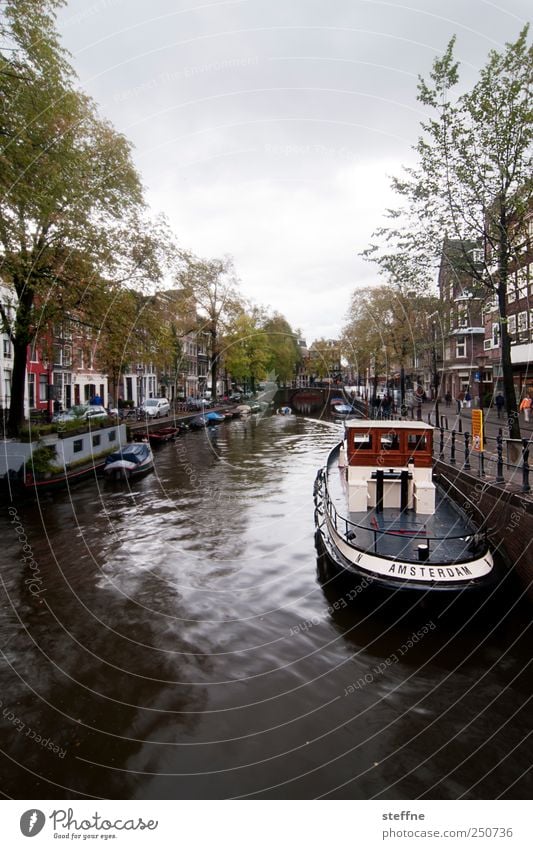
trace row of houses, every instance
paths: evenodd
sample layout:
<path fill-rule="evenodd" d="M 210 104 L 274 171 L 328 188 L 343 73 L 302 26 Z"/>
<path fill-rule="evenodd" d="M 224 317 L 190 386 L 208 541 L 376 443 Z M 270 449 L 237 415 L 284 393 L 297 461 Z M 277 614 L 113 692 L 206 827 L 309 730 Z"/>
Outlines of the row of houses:
<path fill-rule="evenodd" d="M 99 396 L 106 408 L 128 403 L 136 407 L 149 397 L 167 397 L 172 401 L 179 398 L 198 397 L 206 393 L 209 383 L 209 360 L 206 333 L 200 330 L 189 330 L 180 336 L 180 355 L 166 367 L 157 367 L 146 356 L 142 361 L 121 364 L 119 378 L 114 380 L 102 367 L 97 334 L 92 334 L 82 322 L 72 317 L 47 330 L 27 351 L 25 402 L 25 418 L 32 412 L 49 414 L 58 409 L 68 409 L 74 405 L 89 403 L 92 398 Z M 13 345 L 7 332 L 3 332 L 0 350 L 0 405 L 5 411 L 10 407 L 13 365 Z M 9 318 L 14 315 L 12 292 L 5 286 L 0 288 L 0 297 Z M 222 374 L 219 391 L 227 390 L 227 376 Z"/>
<path fill-rule="evenodd" d="M 440 391 L 442 396 L 448 394 L 457 399 L 469 392 L 474 398 L 483 392 L 485 403 L 503 391 L 501 356 L 500 310 L 496 293 L 479 285 L 464 268 L 464 243 L 447 239 L 444 244 L 439 276 L 439 292 L 441 300 L 449 311 L 442 325 L 439 348 Z M 507 288 L 507 328 L 510 336 L 514 386 L 517 399 L 533 392 L 533 376 L 531 365 L 533 358 L 533 215 L 528 222 L 527 236 L 512 265 L 509 284 Z M 486 260 L 481 249 L 475 246 L 466 246 L 474 261 L 482 265 Z"/>

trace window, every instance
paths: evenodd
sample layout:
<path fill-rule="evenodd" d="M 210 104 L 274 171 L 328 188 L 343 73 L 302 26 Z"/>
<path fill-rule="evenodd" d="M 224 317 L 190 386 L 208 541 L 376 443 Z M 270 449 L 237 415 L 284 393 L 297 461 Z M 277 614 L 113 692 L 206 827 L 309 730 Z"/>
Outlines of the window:
<path fill-rule="evenodd" d="M 4 373 L 4 389 L 7 403 L 10 399 L 11 395 L 12 381 L 12 371 L 5 368 Z"/>
<path fill-rule="evenodd" d="M 367 450 L 371 449 L 372 445 L 370 433 L 355 433 L 354 438 L 354 448 L 357 450 Z"/>
<path fill-rule="evenodd" d="M 35 408 L 35 374 L 29 372 L 28 377 L 28 399 L 30 408 Z"/>
<path fill-rule="evenodd" d="M 466 336 L 456 336 L 456 358 L 462 358 L 466 357 Z"/>
<path fill-rule="evenodd" d="M 101 435 L 99 434 L 97 435 L 93 435 L 92 440 L 92 446 L 95 447 L 99 446 L 101 443 Z"/>
<path fill-rule="evenodd" d="M 43 402 L 47 401 L 48 395 L 48 382 L 46 374 L 41 374 L 39 378 L 39 401 Z"/>
<path fill-rule="evenodd" d="M 381 446 L 381 450 L 386 451 L 398 451 L 400 446 L 399 443 L 399 438 L 397 432 L 390 432 L 388 433 L 381 434 L 380 442 Z"/>
<path fill-rule="evenodd" d="M 408 451 L 416 451 L 427 450 L 427 442 L 425 434 L 409 433 L 408 436 Z"/>
<path fill-rule="evenodd" d="M 490 338 L 484 340 L 484 350 L 491 350 L 492 348 L 492 339 Z"/>
<path fill-rule="evenodd" d="M 527 332 L 527 311 L 523 311 L 518 313 L 517 318 L 517 328 L 519 334 L 523 334 Z"/>
<path fill-rule="evenodd" d="M 517 281 L 518 297 L 523 298 L 527 297 L 528 291 L 528 267 L 524 266 L 517 271 Z"/>
<path fill-rule="evenodd" d="M 516 291 L 514 286 L 514 282 L 510 282 L 510 287 L 508 291 L 508 298 L 507 296 L 508 303 L 513 303 L 516 299 Z"/>
<path fill-rule="evenodd" d="M 458 311 L 458 327 L 467 327 L 469 324 L 468 309 L 464 306 L 459 306 Z"/>
<path fill-rule="evenodd" d="M 508 331 L 511 335 L 516 333 L 516 315 L 510 315 L 508 318 Z"/>
<path fill-rule="evenodd" d="M 492 328 L 492 347 L 499 347 L 500 341 L 500 330 L 499 323 L 493 323 Z"/>
<path fill-rule="evenodd" d="M 83 449 L 83 439 L 78 439 L 73 441 L 73 452 L 76 453 L 80 453 Z"/>
<path fill-rule="evenodd" d="M 3 343 L 3 354 L 4 358 L 9 359 L 11 359 L 12 355 L 12 348 L 10 340 L 4 338 Z"/>
<path fill-rule="evenodd" d="M 111 442 L 115 441 L 116 437 L 116 431 L 114 430 L 112 431 L 110 431 L 108 435 L 108 441 Z"/>

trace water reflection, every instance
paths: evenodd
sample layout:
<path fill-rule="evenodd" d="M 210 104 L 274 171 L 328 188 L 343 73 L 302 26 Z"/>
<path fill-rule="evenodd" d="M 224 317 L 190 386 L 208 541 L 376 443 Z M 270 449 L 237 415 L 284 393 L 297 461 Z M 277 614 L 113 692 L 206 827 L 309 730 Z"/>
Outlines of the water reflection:
<path fill-rule="evenodd" d="M 517 604 L 507 617 L 501 614 L 513 604 L 510 596 L 474 622 L 449 615 L 401 654 L 401 648 L 434 614 L 424 608 L 408 615 L 387 604 L 379 608 L 363 594 L 343 600 L 346 589 L 317 573 L 311 490 L 316 470 L 339 435 L 336 429 L 296 416 L 234 421 L 209 431 L 188 434 L 156 451 L 156 474 L 134 483 L 130 489 L 107 484 L 88 485 L 20 509 L 20 517 L 42 577 L 42 595 L 28 593 L 27 568 L 20 567 L 20 546 L 6 516 L 0 640 L 3 651 L 0 737 L 3 792 L 18 798 L 39 797 L 223 798 L 233 796 L 309 798 L 314 796 L 407 798 L 425 793 L 434 797 L 520 795 L 531 791 L 522 740 L 532 728 L 526 706 L 531 690 L 528 647 L 529 609 Z M 483 768 L 500 763 L 483 778 Z"/>

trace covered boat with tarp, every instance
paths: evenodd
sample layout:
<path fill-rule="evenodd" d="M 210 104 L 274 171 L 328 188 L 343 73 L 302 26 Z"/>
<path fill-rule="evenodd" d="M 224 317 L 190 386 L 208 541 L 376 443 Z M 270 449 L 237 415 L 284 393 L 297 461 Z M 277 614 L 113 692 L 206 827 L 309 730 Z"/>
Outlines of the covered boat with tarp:
<path fill-rule="evenodd" d="M 129 479 L 139 477 L 153 470 L 154 464 L 153 455 L 150 446 L 148 442 L 135 442 L 127 445 L 107 457 L 104 468 L 104 473 L 107 478 L 116 479 Z"/>

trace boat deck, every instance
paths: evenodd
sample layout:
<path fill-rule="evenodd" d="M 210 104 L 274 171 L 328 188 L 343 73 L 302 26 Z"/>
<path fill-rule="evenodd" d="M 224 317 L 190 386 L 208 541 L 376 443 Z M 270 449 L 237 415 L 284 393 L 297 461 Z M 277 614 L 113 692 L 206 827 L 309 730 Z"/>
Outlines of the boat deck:
<path fill-rule="evenodd" d="M 339 468 L 336 456 L 327 468 L 327 480 L 330 502 L 336 511 L 337 529 L 351 544 L 362 550 L 409 562 L 419 562 L 419 546 L 428 545 L 427 563 L 455 563 L 471 560 L 474 555 L 481 555 L 485 549 L 484 535 L 476 534 L 475 527 L 437 486 L 435 514 L 429 515 L 418 514 L 412 510 L 385 509 L 378 513 L 374 508 L 358 512 L 348 512 L 348 488 L 344 468 Z"/>

